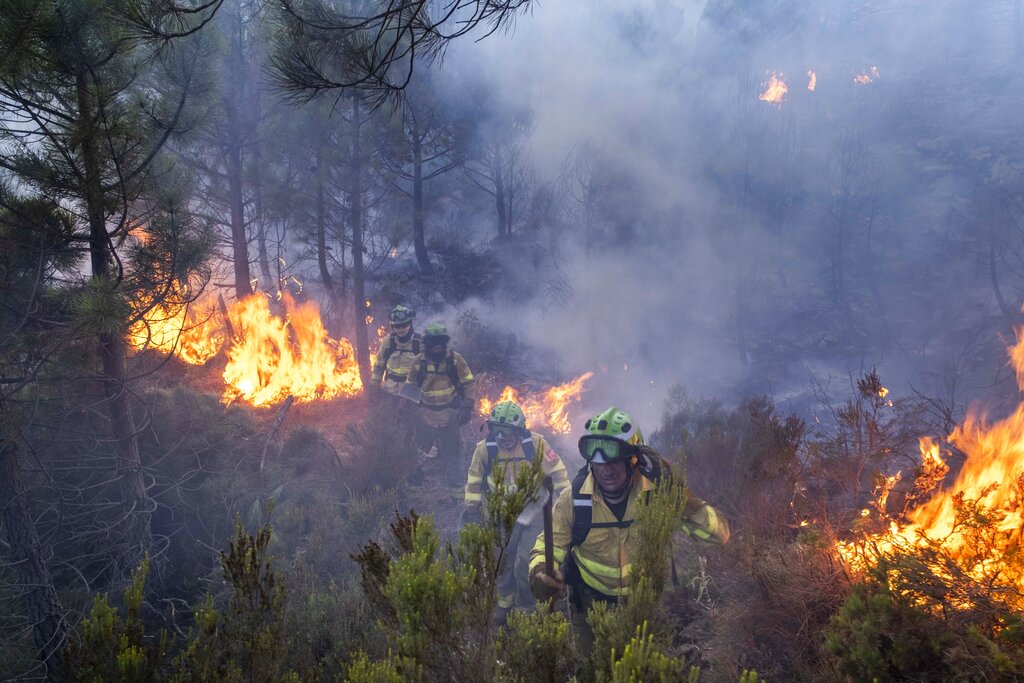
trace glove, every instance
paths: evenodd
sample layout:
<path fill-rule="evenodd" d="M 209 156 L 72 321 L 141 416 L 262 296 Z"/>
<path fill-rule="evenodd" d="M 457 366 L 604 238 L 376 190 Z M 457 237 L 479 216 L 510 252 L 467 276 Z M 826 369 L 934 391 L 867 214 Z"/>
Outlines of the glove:
<path fill-rule="evenodd" d="M 564 589 L 564 578 L 561 569 L 556 569 L 553 576 L 548 575 L 544 569 L 543 565 L 539 565 L 531 575 L 529 581 L 531 592 L 536 599 L 541 602 L 546 601 L 561 594 Z"/>
<path fill-rule="evenodd" d="M 461 427 L 467 424 L 471 421 L 473 412 L 472 413 L 472 408 L 461 408 L 458 414 L 458 423 Z"/>

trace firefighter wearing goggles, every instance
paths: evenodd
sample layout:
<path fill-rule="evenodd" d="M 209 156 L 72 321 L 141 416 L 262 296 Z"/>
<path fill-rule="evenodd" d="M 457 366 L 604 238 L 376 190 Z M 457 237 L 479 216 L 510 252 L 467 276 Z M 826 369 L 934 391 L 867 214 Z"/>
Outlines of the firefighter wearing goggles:
<path fill-rule="evenodd" d="M 636 536 L 630 532 L 638 507 L 647 501 L 661 476 L 668 475 L 667 465 L 656 452 L 645 445 L 642 434 L 628 413 L 613 407 L 591 418 L 585 423 L 586 434 L 579 439 L 579 452 L 588 463 L 558 498 L 554 508 L 552 542 L 555 565 L 552 577 L 545 570 L 545 540 L 543 534 L 538 537 L 531 554 L 529 581 L 531 590 L 540 601 L 558 595 L 568 584 L 574 627 L 585 649 L 593 638 L 584 615 L 595 601 L 615 602 L 629 594 L 630 558 L 636 555 Z M 709 504 L 688 491 L 683 514 L 683 530 L 699 545 L 717 545 L 727 543 L 730 533 L 726 520 Z"/>
<path fill-rule="evenodd" d="M 520 470 L 539 458 L 543 474 L 551 476 L 555 495 L 569 487 L 567 471 L 560 457 L 552 449 L 543 436 L 527 429 L 525 413 L 516 402 L 509 400 L 495 404 L 487 420 L 488 433 L 487 438 L 477 443 L 468 473 L 465 489 L 463 521 L 481 522 L 483 498 L 495 487 L 498 472 L 512 493 Z M 542 518 L 535 506 L 529 506 L 517 521 L 505 555 L 508 559 L 502 568 L 498 584 L 499 621 L 503 621 L 507 611 L 516 605 L 528 606 L 532 603 L 527 576 L 531 541 L 542 529 Z"/>

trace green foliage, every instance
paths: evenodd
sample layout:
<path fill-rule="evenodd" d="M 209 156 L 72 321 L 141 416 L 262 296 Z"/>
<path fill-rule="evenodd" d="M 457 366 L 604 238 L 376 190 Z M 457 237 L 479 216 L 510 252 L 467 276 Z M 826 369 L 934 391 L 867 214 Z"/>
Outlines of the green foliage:
<path fill-rule="evenodd" d="M 634 635 L 625 646 L 620 657 L 613 648 L 611 655 L 610 676 L 598 680 L 606 680 L 610 683 L 667 683 L 674 682 L 697 683 L 700 673 L 698 667 L 687 667 L 686 659 L 677 659 L 666 655 L 655 646 L 653 636 L 647 634 L 647 623 L 637 627 Z"/>
<path fill-rule="evenodd" d="M 858 584 L 831 621 L 826 633 L 826 648 L 839 659 L 842 670 L 856 680 L 877 680 L 881 682 L 911 678 L 939 680 L 944 669 L 943 654 L 950 644 L 951 638 L 932 617 L 900 596 L 894 594 L 883 584 Z"/>
<path fill-rule="evenodd" d="M 875 678 L 880 681 L 914 678 L 925 680 L 1017 680 L 1024 676 L 1024 621 L 1018 612 L 999 601 L 997 592 L 991 592 L 987 583 L 979 583 L 937 552 L 925 550 L 915 553 L 896 553 L 883 557 L 862 583 L 855 585 L 846 601 L 832 618 L 826 631 L 826 648 L 835 657 L 840 669 L 855 680 Z"/>
<path fill-rule="evenodd" d="M 510 683 L 559 682 L 569 680 L 575 667 L 575 658 L 570 647 L 569 624 L 563 613 L 550 611 L 542 605 L 532 612 L 513 611 L 509 614 L 507 627 L 499 634 L 497 654 L 499 663 L 498 681 Z"/>
<path fill-rule="evenodd" d="M 106 594 L 96 594 L 90 613 L 80 624 L 79 639 L 70 643 L 65 663 L 71 679 L 77 681 L 113 681 L 140 682 L 152 680 L 158 672 L 169 647 L 167 632 L 161 630 L 155 637 L 147 638 L 140 616 L 149 564 L 147 556 L 132 574 L 130 583 L 123 593 L 124 609 L 123 616 L 109 604 Z"/>
<path fill-rule="evenodd" d="M 629 597 L 613 608 L 601 602 L 594 605 L 587 617 L 594 631 L 594 655 L 591 662 L 596 680 L 609 680 L 613 673 L 614 657 L 610 662 L 602 653 L 614 652 L 625 653 L 628 645 L 633 642 L 639 628 L 643 627 L 645 638 L 649 630 L 652 637 L 666 635 L 669 625 L 662 596 L 669 579 L 673 536 L 681 528 L 681 513 L 686 500 L 683 481 L 663 477 L 647 504 L 639 506 L 631 532 L 638 538 L 637 553 L 633 559 L 630 577 L 631 585 Z"/>
<path fill-rule="evenodd" d="M 364 653 L 359 653 L 356 658 L 349 667 L 344 679 L 345 683 L 404 683 L 408 680 L 401 672 L 395 662 L 388 660 L 373 663 Z"/>
<path fill-rule="evenodd" d="M 517 518 L 527 503 L 536 497 L 540 483 L 540 466 L 538 462 L 518 473 L 514 491 L 502 483 L 488 496 L 485 524 L 468 524 L 460 533 L 456 545 L 444 544 L 431 517 L 400 517 L 391 525 L 393 549 L 389 551 L 376 542 L 369 542 L 354 558 L 360 566 L 364 592 L 382 620 L 399 671 L 409 680 L 436 681 L 462 680 L 489 681 L 496 676 L 497 626 L 492 616 L 496 605 L 496 583 L 500 558 L 507 545 Z M 551 634 L 541 629 L 536 636 L 550 638 Z"/>
<path fill-rule="evenodd" d="M 273 571 L 268 553 L 270 530 L 266 525 L 253 536 L 245 532 L 240 522 L 236 521 L 235 535 L 230 543 L 228 552 L 221 554 L 220 560 L 225 577 L 232 590 L 227 606 L 221 611 L 215 608 L 210 597 L 195 614 L 195 625 L 188 645 L 178 658 L 174 682 L 218 680 L 233 681 L 283 681 L 295 678 L 287 660 L 292 636 L 284 626 L 285 587 L 280 577 Z"/>

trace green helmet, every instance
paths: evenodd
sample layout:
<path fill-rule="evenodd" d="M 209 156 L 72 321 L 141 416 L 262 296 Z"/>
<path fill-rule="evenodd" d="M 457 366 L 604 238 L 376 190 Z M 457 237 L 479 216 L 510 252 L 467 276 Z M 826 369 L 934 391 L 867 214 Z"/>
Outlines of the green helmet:
<path fill-rule="evenodd" d="M 411 324 L 415 316 L 415 311 L 405 305 L 399 304 L 392 308 L 389 314 L 389 320 L 392 325 L 402 325 Z"/>
<path fill-rule="evenodd" d="M 447 344 L 450 338 L 444 325 L 438 322 L 431 322 L 424 328 L 423 339 L 424 345 L 429 347 L 434 344 L 441 343 Z"/>
<path fill-rule="evenodd" d="M 525 415 L 520 406 L 512 400 L 506 400 L 496 404 L 491 411 L 488 421 L 488 425 L 501 426 L 508 425 L 516 428 L 525 430 L 526 426 Z"/>
<path fill-rule="evenodd" d="M 614 406 L 589 419 L 585 424 L 586 433 L 579 441 L 579 451 L 588 462 L 602 464 L 614 462 L 637 453 L 637 447 L 644 444 L 643 435 L 629 414 Z"/>

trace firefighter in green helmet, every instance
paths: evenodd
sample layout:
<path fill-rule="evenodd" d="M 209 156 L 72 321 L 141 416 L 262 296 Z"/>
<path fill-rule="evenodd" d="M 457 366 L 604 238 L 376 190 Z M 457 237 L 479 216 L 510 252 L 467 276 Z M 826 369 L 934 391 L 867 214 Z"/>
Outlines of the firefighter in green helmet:
<path fill-rule="evenodd" d="M 487 421 L 488 436 L 476 444 L 466 480 L 464 499 L 466 507 L 462 517 L 464 521 L 479 522 L 482 518 L 482 508 L 486 495 L 494 489 L 499 470 L 505 484 L 509 486 L 512 494 L 519 471 L 539 459 L 543 474 L 552 478 L 553 490 L 556 495 L 569 486 L 567 471 L 561 459 L 542 435 L 528 429 L 524 412 L 515 401 L 505 400 L 493 406 Z M 530 504 L 517 520 L 505 553 L 498 584 L 499 621 L 503 622 L 509 610 L 516 605 L 526 607 L 533 603 L 527 579 L 529 556 L 532 540 L 544 528 L 539 504 Z"/>
<path fill-rule="evenodd" d="M 545 540 L 543 534 L 538 537 L 531 554 L 530 585 L 537 599 L 549 599 L 568 586 L 573 626 L 586 652 L 590 650 L 593 636 L 585 617 L 588 610 L 596 601 L 614 603 L 629 595 L 631 558 L 637 555 L 637 539 L 631 529 L 638 507 L 646 501 L 662 478 L 671 475 L 666 462 L 644 442 L 642 434 L 630 414 L 613 407 L 591 418 L 585 425 L 586 432 L 579 441 L 579 451 L 587 463 L 559 497 L 554 507 L 552 542 L 556 567 L 548 575 L 545 565 Z M 699 545 L 719 545 L 727 542 L 730 535 L 728 523 L 713 507 L 687 490 L 682 516 L 682 530 Z"/>
<path fill-rule="evenodd" d="M 436 445 L 438 459 L 453 500 L 459 500 L 463 497 L 465 469 L 460 428 L 471 420 L 475 403 L 475 378 L 464 358 L 458 353 L 447 348 L 450 338 L 444 325 L 435 321 L 425 327 L 422 340 L 422 351 L 412 359 L 407 379 L 399 394 L 415 404 L 415 441 L 421 451 L 428 452 Z"/>

